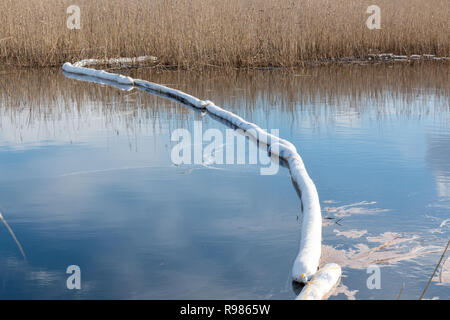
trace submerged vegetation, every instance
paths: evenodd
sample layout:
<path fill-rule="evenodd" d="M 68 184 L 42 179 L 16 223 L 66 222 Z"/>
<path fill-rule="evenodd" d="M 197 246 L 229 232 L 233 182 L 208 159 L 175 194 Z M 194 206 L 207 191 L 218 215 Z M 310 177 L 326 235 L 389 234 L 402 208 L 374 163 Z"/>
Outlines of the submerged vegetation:
<path fill-rule="evenodd" d="M 364 57 L 371 53 L 391 52 L 399 55 L 426 54 L 449 56 L 448 27 L 448 2 L 444 0 L 380 0 L 374 1 L 356 0 L 231 0 L 227 1 L 217 0 L 87 0 L 67 1 L 1 0 L 0 5 L 0 61 L 5 64 L 39 67 L 59 65 L 66 61 L 77 60 L 90 57 L 97 58 L 149 55 L 157 56 L 161 65 L 189 68 L 203 66 L 242 67 L 262 67 L 273 66 L 290 67 L 303 65 L 306 61 L 348 57 Z M 381 29 L 370 30 L 365 24 L 370 15 L 366 10 L 372 3 L 380 7 Z M 68 16 L 67 7 L 77 5 L 80 9 L 80 29 L 68 29 L 67 22 Z"/>

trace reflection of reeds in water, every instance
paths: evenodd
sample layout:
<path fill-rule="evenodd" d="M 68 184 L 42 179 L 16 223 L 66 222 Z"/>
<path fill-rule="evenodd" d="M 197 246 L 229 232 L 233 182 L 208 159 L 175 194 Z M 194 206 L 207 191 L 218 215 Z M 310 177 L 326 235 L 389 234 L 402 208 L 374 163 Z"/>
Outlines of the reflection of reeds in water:
<path fill-rule="evenodd" d="M 182 90 L 200 98 L 214 100 L 216 104 L 243 116 L 252 122 L 262 114 L 269 119 L 280 112 L 289 114 L 294 122 L 299 116 L 298 111 L 315 126 L 324 121 L 335 121 L 335 114 L 353 115 L 357 117 L 366 112 L 372 113 L 376 119 L 398 115 L 420 117 L 434 111 L 448 111 L 448 66 L 424 63 L 413 66 L 400 65 L 358 66 L 346 67 L 338 66 L 302 69 L 293 74 L 281 71 L 210 72 L 196 73 L 182 71 L 162 72 L 140 69 L 131 71 L 133 77 L 146 79 Z M 151 133 L 170 128 L 165 126 L 179 127 L 185 125 L 191 111 L 173 102 L 139 91 L 123 91 L 105 86 L 67 79 L 58 71 L 28 71 L 6 70 L 7 76 L 0 79 L 2 90 L 0 96 L 0 123 L 4 134 L 8 130 L 15 130 L 18 142 L 22 134 L 31 128 L 40 128 L 35 133 L 45 138 L 56 134 L 54 124 L 63 124 L 63 130 L 77 133 L 82 126 L 100 125 L 107 129 L 131 135 L 147 131 Z M 10 122 L 10 127 L 6 128 L 6 122 Z"/>
<path fill-rule="evenodd" d="M 237 67 L 244 66 L 289 66 L 298 65 L 304 60 L 336 57 L 363 56 L 371 52 L 393 52 L 399 54 L 429 53 L 444 56 L 449 56 L 447 31 L 448 25 L 448 2 L 444 0 L 378 0 L 374 3 L 366 0 L 279 0 L 275 2 L 270 0 L 122 0 L 118 1 L 102 0 L 55 1 L 47 0 L 2 0 L 0 4 L 0 59 L 10 63 L 30 66 L 57 65 L 67 60 L 91 57 L 106 57 L 150 55 L 158 56 L 162 64 L 181 66 L 216 65 Z M 377 4 L 381 10 L 382 30 L 369 30 L 366 26 L 368 6 Z M 81 8 L 81 30 L 69 30 L 66 26 L 67 19 L 66 8 L 75 4 Z"/>
<path fill-rule="evenodd" d="M 3 135 L 14 135 L 18 143 L 26 139 L 27 131 L 34 139 L 43 139 L 56 137 L 62 135 L 70 139 L 69 134 L 75 135 L 90 128 L 111 130 L 119 134 L 127 134 L 131 136 L 137 132 L 141 132 L 145 130 L 155 133 L 164 129 L 162 115 L 172 119 L 172 114 L 176 115 L 175 120 L 186 118 L 189 111 L 174 103 L 146 94 L 140 94 L 135 91 L 127 92 L 104 86 L 67 79 L 60 72 L 48 71 L 21 71 L 9 74 L 8 82 L 0 80 L 6 90 L 2 91 L 0 98 L 0 125 Z M 162 113 L 160 108 L 171 112 Z"/>
<path fill-rule="evenodd" d="M 17 246 L 21 253 L 24 259 L 25 260 L 26 260 L 26 256 L 21 244 L 20 243 L 15 235 L 13 231 L 7 222 L 4 218 L 1 212 L 0 213 L 0 219 L 3 223 L 4 225 L 7 229 Z"/>

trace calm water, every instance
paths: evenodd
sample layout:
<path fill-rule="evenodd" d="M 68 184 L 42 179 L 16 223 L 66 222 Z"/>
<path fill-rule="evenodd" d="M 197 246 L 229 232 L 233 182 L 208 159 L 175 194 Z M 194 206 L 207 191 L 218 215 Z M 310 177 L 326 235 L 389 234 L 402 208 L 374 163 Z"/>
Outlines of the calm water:
<path fill-rule="evenodd" d="M 5 219 L 0 225 L 0 298 L 65 298 L 127 298 L 162 299 L 209 298 L 292 299 L 299 290 L 290 281 L 290 271 L 299 246 L 301 205 L 286 168 L 280 168 L 277 174 L 262 176 L 258 165 L 173 165 L 170 154 L 177 142 L 171 141 L 171 132 L 182 127 L 193 133 L 195 121 L 201 121 L 203 129 L 217 128 L 225 135 L 226 126 L 212 118 L 166 99 L 135 90 L 129 91 L 66 78 L 58 71 L 29 71 L 0 70 L 0 211 Z M 322 263 L 337 262 L 343 267 L 343 278 L 332 299 L 395 299 L 404 284 L 403 298 L 415 299 L 420 296 L 450 236 L 450 121 L 448 65 L 418 65 L 321 67 L 290 73 L 275 71 L 257 71 L 226 74 L 213 71 L 202 73 L 138 70 L 130 75 L 177 88 L 203 99 L 208 99 L 267 129 L 279 129 L 280 135 L 296 145 L 319 192 L 324 218 Z M 450 256 L 448 252 L 443 272 L 434 277 L 426 298 L 450 299 Z M 82 272 L 81 290 L 67 290 L 66 267 L 77 264 Z M 367 267 L 377 264 L 381 269 L 381 289 L 367 289 Z"/>

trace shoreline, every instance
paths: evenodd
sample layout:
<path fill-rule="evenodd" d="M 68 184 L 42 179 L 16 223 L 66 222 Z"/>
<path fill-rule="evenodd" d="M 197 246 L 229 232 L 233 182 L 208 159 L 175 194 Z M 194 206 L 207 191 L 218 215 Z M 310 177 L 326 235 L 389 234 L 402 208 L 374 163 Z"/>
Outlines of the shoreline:
<path fill-rule="evenodd" d="M 214 68 L 225 71 L 230 70 L 240 71 L 261 70 L 276 70 L 289 71 L 302 69 L 312 67 L 348 65 L 372 65 L 402 63 L 412 64 L 419 63 L 445 63 L 450 61 L 450 57 L 442 57 L 431 54 L 422 54 L 398 55 L 391 53 L 381 53 L 375 54 L 371 53 L 363 57 L 352 57 L 336 58 L 320 59 L 300 61 L 297 65 L 291 66 L 247 66 L 239 67 L 215 65 L 205 63 L 190 67 L 158 63 L 158 58 L 154 57 L 153 63 L 137 63 L 131 62 L 120 63 L 120 67 L 106 67 L 113 65 L 107 63 L 98 65 L 105 67 L 105 70 L 120 70 L 148 68 L 165 71 L 176 71 L 180 70 L 187 71 L 197 71 Z M 6 68 L 29 69 L 39 70 L 46 69 L 57 69 L 63 66 L 59 64 L 44 66 L 37 66 L 19 65 L 7 63 L 2 63 Z M 106 60 L 111 59 L 115 58 L 106 58 Z"/>

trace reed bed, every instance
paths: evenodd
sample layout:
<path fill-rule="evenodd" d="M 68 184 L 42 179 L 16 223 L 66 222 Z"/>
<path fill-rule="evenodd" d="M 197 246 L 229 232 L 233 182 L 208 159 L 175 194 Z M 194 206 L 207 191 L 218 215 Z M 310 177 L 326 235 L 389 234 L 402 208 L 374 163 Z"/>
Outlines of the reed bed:
<path fill-rule="evenodd" d="M 444 0 L 281 0 L 114 0 L 72 0 L 68 1 L 40 0 L 0 0 L 0 61 L 4 64 L 35 67 L 58 66 L 64 62 L 88 58 L 104 58 L 147 55 L 157 56 L 161 65 L 188 68 L 203 66 L 242 67 L 290 67 L 303 65 L 306 61 L 348 57 L 363 57 L 370 53 L 390 52 L 401 55 L 418 54 L 432 54 L 440 56 L 449 56 L 448 24 L 448 2 Z M 381 8 L 381 30 L 369 30 L 365 24 L 370 14 L 366 13 L 367 7 L 374 4 Z M 70 5 L 78 5 L 81 11 L 81 29 L 69 30 L 66 25 L 69 15 L 65 12 Z"/>

